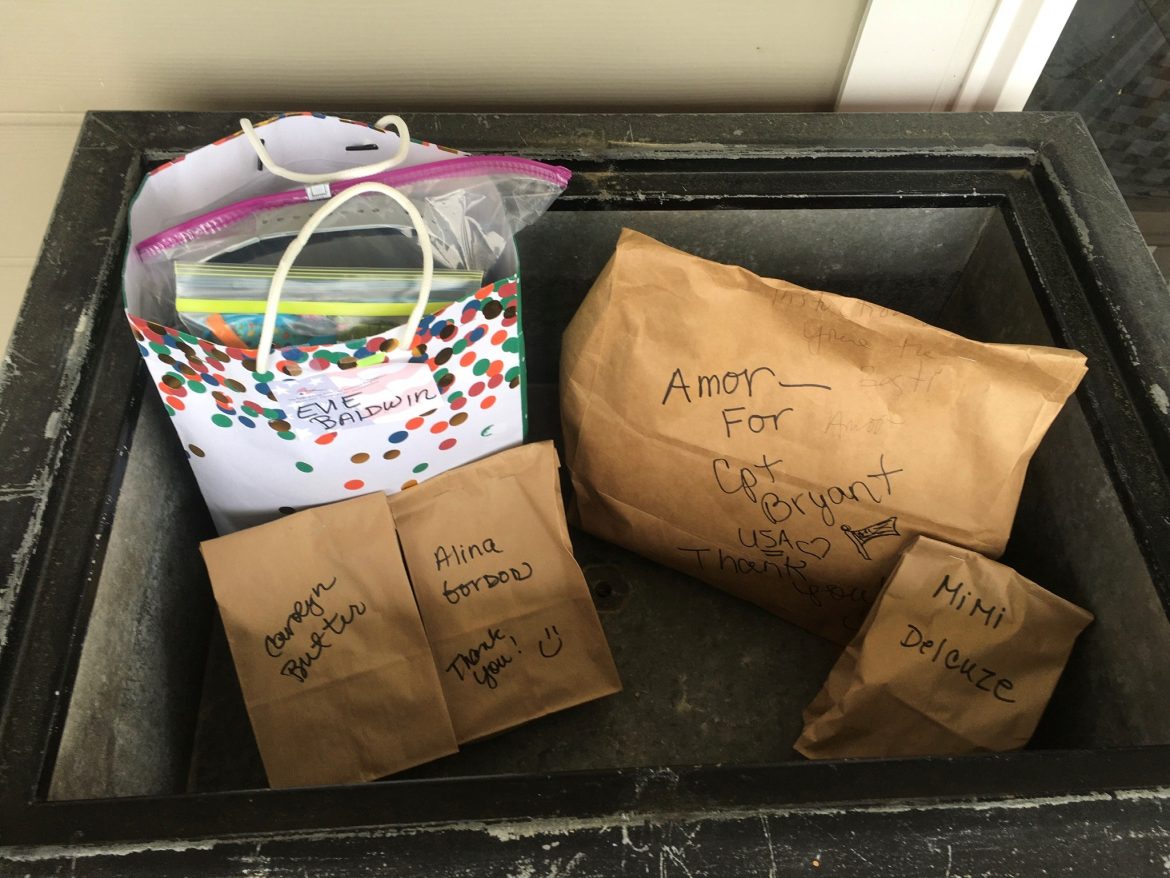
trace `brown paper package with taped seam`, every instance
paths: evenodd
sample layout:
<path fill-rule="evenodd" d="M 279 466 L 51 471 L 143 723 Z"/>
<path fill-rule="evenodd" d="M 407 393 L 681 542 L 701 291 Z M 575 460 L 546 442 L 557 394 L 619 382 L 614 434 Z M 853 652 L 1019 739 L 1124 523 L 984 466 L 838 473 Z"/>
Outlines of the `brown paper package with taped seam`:
<path fill-rule="evenodd" d="M 378 493 L 305 511 L 201 544 L 263 763 L 273 788 L 335 784 L 375 779 L 458 751 L 451 723 L 395 536 L 394 524 L 383 495 Z"/>
<path fill-rule="evenodd" d="M 805 728 L 793 748 L 810 758 L 922 756 L 1019 749 L 1029 741 L 1066 663 L 1076 638 L 1093 620 L 1092 614 L 1043 588 L 1004 565 L 963 549 L 919 536 L 901 556 L 863 626 L 832 669 L 823 688 L 804 713 Z"/>
<path fill-rule="evenodd" d="M 504 451 L 448 472 L 388 498 L 459 744 L 483 738 L 548 714 L 619 691 L 621 683 L 586 583 L 572 553 L 560 490 L 558 457 L 552 442 L 540 442 Z"/>
<path fill-rule="evenodd" d="M 585 530 L 732 593 L 831 640 L 845 644 L 858 629 L 895 558 L 915 535 L 924 534 L 998 558 L 1007 542 L 1028 460 L 1086 370 L 1083 354 L 1051 347 L 979 343 L 858 299 L 810 290 L 695 257 L 628 229 L 563 336 L 560 387 L 567 466 L 573 476 L 574 500 L 570 513 Z"/>

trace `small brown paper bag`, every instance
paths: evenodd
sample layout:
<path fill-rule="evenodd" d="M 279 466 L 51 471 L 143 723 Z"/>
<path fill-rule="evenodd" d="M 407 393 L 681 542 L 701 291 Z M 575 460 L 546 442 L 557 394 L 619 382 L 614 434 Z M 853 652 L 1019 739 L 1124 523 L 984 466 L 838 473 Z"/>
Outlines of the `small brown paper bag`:
<path fill-rule="evenodd" d="M 1077 637 L 1094 616 L 1005 567 L 978 554 L 919 536 L 897 563 L 863 627 L 839 658 L 821 691 L 804 712 L 805 727 L 794 749 L 810 758 L 873 757 L 944 755 L 1020 748 L 1030 740 Z"/>
<path fill-rule="evenodd" d="M 561 404 L 568 469 L 572 472 L 576 514 L 583 529 L 737 595 L 842 645 L 857 631 L 899 552 L 919 533 L 998 557 L 1006 545 L 1028 462 L 1054 418 L 1085 373 L 1085 358 L 1072 350 L 975 342 L 862 300 L 815 291 L 687 254 L 625 229 L 611 258 L 565 332 L 561 363 Z"/>
<path fill-rule="evenodd" d="M 256 738 L 270 783 L 276 788 L 371 780 L 457 751 L 457 746 L 421 622 L 394 535 L 394 522 L 381 493 L 296 513 L 289 517 L 201 544 Z"/>
<path fill-rule="evenodd" d="M 448 472 L 389 498 L 400 540 L 458 741 L 462 743 L 484 737 L 556 711 L 619 691 L 621 684 L 585 580 L 572 554 L 560 492 L 557 454 L 551 441 L 520 446 Z"/>

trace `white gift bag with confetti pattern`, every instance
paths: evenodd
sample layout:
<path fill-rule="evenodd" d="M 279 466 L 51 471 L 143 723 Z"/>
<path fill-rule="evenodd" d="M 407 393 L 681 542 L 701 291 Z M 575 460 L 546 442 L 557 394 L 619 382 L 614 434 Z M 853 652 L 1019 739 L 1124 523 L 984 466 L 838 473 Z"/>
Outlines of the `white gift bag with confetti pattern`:
<path fill-rule="evenodd" d="M 486 157 L 470 157 L 355 122 L 316 114 L 282 116 L 257 127 L 264 144 L 251 128 L 153 170 L 130 208 L 130 242 L 123 278 L 127 317 L 148 371 L 179 436 L 217 528 L 222 535 L 305 508 L 377 490 L 393 493 L 442 472 L 524 441 L 525 387 L 517 258 L 511 236 L 520 226 L 505 227 L 489 264 L 454 266 L 441 226 L 450 220 L 450 199 L 433 205 L 424 190 L 407 196 L 383 180 L 443 176 L 449 186 L 485 173 Z M 406 322 L 358 339 L 272 348 L 270 342 L 284 277 L 317 226 L 352 229 L 354 211 L 373 213 L 375 200 L 389 204 L 424 261 L 419 299 Z M 150 248 L 178 228 L 187 261 L 208 228 L 217 233 L 240 200 L 277 201 L 285 228 L 295 222 L 300 231 L 274 272 L 265 315 L 266 332 L 255 349 L 234 347 L 178 329 L 172 294 Z M 437 266 L 484 270 L 483 288 L 426 314 L 430 277 Z M 545 201 L 519 223 L 531 222 L 564 187 L 569 172 L 521 159 L 494 157 L 498 167 L 541 178 Z M 354 157 L 369 157 L 368 143 L 396 156 L 376 165 L 357 165 Z M 246 228 L 230 245 L 237 249 L 250 233 Z M 310 184 L 290 190 L 289 179 Z"/>

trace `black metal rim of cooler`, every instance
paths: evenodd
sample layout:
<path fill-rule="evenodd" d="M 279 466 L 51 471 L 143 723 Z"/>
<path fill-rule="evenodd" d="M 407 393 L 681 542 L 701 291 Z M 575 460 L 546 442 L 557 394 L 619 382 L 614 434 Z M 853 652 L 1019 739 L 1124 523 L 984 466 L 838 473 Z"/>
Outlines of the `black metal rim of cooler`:
<path fill-rule="evenodd" d="M 149 166 L 233 131 L 240 114 L 101 112 L 87 116 L 10 349 L 0 443 L 6 474 L 0 535 L 10 621 L 0 660 L 0 845 L 67 845 L 200 838 L 535 818 L 584 819 L 606 815 L 733 813 L 823 806 L 1069 797 L 1135 802 L 1117 791 L 1148 790 L 1137 798 L 1159 813 L 1170 781 L 1170 747 L 1013 753 L 961 758 L 869 761 L 739 766 L 664 767 L 550 775 L 403 781 L 311 790 L 257 791 L 91 801 L 47 801 L 46 793 L 130 437 L 129 428 L 146 382 L 121 314 L 119 283 L 129 201 Z M 986 115 L 511 115 L 490 117 L 490 126 L 470 114 L 411 114 L 413 129 L 476 152 L 511 152 L 563 163 L 578 173 L 559 210 L 603 195 L 607 205 L 653 208 L 681 190 L 717 209 L 751 205 L 817 207 L 998 206 L 1007 218 L 1056 340 L 1087 352 L 1094 366 L 1079 395 L 1165 605 L 1170 578 L 1170 489 L 1170 417 L 1150 400 L 1144 381 L 1170 388 L 1170 319 L 1162 280 L 1080 119 L 1072 114 Z M 768 192 L 741 192 L 746 170 L 770 175 Z"/>

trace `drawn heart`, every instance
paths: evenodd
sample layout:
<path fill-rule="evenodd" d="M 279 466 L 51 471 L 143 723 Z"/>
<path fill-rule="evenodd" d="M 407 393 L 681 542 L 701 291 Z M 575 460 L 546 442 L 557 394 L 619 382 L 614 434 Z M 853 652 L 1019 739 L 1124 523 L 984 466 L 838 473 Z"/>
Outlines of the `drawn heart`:
<path fill-rule="evenodd" d="M 802 552 L 819 560 L 823 560 L 827 555 L 831 547 L 830 541 L 822 536 L 811 541 L 797 541 L 796 546 Z"/>

